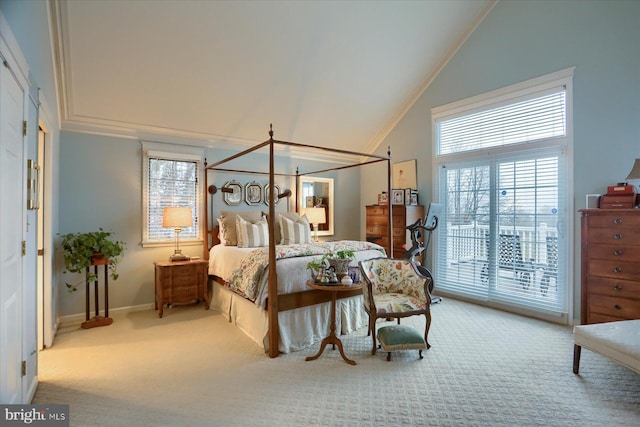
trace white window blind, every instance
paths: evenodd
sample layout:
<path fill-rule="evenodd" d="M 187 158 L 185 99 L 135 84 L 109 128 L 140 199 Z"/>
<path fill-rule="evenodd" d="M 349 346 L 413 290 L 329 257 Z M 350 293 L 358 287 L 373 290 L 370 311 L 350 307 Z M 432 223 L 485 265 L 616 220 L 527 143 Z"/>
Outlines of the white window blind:
<path fill-rule="evenodd" d="M 441 121 L 438 126 L 439 132 L 439 154 L 446 154 L 527 142 L 550 138 L 566 136 L 565 87 L 559 87 L 550 93 L 539 96 L 514 103 L 467 114 Z"/>
<path fill-rule="evenodd" d="M 163 146 L 162 150 L 154 149 L 160 144 L 148 143 L 143 143 L 143 180 L 144 184 L 143 245 L 172 243 L 175 236 L 175 229 L 162 227 L 162 218 L 165 207 L 191 207 L 193 218 L 193 226 L 183 228 L 180 235 L 182 243 L 200 239 L 199 215 L 200 209 L 200 188 L 199 176 L 201 172 L 202 156 L 187 149 L 173 151 L 169 151 Z"/>
<path fill-rule="evenodd" d="M 182 228 L 181 238 L 185 239 L 197 237 L 198 224 L 196 203 L 198 186 L 197 187 L 198 165 L 196 161 L 169 160 L 160 158 L 149 158 L 149 189 L 148 232 L 148 239 L 170 239 L 174 237 L 174 229 L 162 227 L 163 212 L 165 207 L 171 207 L 175 206 L 191 208 L 193 217 L 193 226 Z"/>
<path fill-rule="evenodd" d="M 539 86 L 517 87 L 511 95 L 508 89 L 500 90 L 499 95 L 489 94 L 447 107 L 439 107 L 434 114 L 434 141 L 439 184 L 435 196 L 445 207 L 444 221 L 440 220 L 434 243 L 434 271 L 436 291 L 460 296 L 529 314 L 538 314 L 544 318 L 566 318 L 569 305 L 567 235 L 572 233 L 566 228 L 568 215 L 567 147 L 570 126 L 567 88 L 572 82 L 566 80 L 552 83 L 546 82 Z"/>

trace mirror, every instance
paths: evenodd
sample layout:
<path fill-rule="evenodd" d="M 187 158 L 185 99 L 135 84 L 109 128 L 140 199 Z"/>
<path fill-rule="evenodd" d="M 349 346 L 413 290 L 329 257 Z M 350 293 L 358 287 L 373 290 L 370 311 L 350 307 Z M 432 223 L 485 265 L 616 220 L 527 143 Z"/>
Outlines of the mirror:
<path fill-rule="evenodd" d="M 333 185 L 335 181 L 331 178 L 325 178 L 301 176 L 300 178 L 298 201 L 298 205 L 301 209 L 315 207 L 321 207 L 325 209 L 326 223 L 319 223 L 317 235 L 320 236 L 334 235 L 334 190 Z"/>

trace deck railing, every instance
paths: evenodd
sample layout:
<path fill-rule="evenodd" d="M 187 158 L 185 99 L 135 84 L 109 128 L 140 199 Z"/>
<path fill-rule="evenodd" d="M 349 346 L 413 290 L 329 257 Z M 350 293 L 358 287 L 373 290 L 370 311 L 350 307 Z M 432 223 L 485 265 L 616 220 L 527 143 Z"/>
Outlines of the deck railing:
<path fill-rule="evenodd" d="M 489 236 L 489 226 L 485 224 L 477 224 L 459 225 L 447 224 L 446 230 L 447 248 L 447 263 L 454 263 L 467 261 L 488 259 L 487 246 L 487 240 Z M 542 265 L 547 263 L 546 237 L 557 237 L 557 232 L 555 228 L 547 227 L 545 223 L 537 227 L 503 227 L 499 228 L 499 234 L 518 235 L 524 259 L 532 259 L 535 264 Z"/>

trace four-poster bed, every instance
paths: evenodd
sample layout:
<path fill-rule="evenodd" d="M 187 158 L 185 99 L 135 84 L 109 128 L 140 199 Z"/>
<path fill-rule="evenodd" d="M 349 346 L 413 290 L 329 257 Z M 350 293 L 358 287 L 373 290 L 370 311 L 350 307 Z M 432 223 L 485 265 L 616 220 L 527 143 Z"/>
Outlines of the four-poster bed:
<path fill-rule="evenodd" d="M 263 296 L 258 301 L 259 296 L 251 295 L 257 303 L 266 309 L 267 325 L 265 344 L 270 357 L 276 357 L 279 353 L 279 339 L 281 330 L 278 317 L 286 315 L 292 323 L 292 328 L 300 328 L 300 320 L 303 315 L 298 309 L 324 303 L 330 300 L 329 293 L 307 288 L 295 288 L 286 283 L 292 281 L 283 277 L 282 283 L 278 284 L 278 274 L 284 275 L 286 270 L 298 272 L 298 282 L 305 283 L 308 276 L 305 266 L 310 256 L 343 249 L 356 250 L 356 262 L 363 259 L 384 255 L 384 249 L 373 243 L 345 241 L 341 242 L 326 242 L 315 245 L 301 245 L 307 256 L 284 259 L 276 265 L 276 261 L 287 256 L 282 254 L 288 251 L 281 246 L 277 250 L 276 220 L 268 220 L 264 226 L 268 232 L 268 250 L 259 251 L 237 248 L 266 258 L 264 267 L 267 274 L 262 280 L 267 282 L 264 291 L 255 291 Z M 389 195 L 391 188 L 391 172 L 390 153 L 384 156 L 275 140 L 272 127 L 269 132 L 269 139 L 253 147 L 221 160 L 205 166 L 205 202 L 216 193 L 217 187 L 208 184 L 208 171 L 269 175 L 268 188 L 278 188 L 275 181 L 275 176 L 295 177 L 296 185 L 296 213 L 298 209 L 298 196 L 300 177 L 304 175 L 314 175 L 381 162 L 387 162 L 387 190 Z M 275 172 L 275 145 L 300 149 L 326 152 L 358 157 L 365 160 L 343 166 L 300 173 L 297 168 L 295 174 Z M 220 246 L 219 234 L 220 228 L 214 225 L 214 218 L 208 219 L 208 202 L 202 223 L 205 230 L 203 257 L 210 261 L 209 275 L 217 282 L 229 287 L 227 277 L 235 273 L 229 271 L 228 255 L 221 255 L 221 261 L 214 267 L 217 255 L 211 253 Z M 269 171 L 244 170 L 223 168 L 219 166 L 264 148 L 269 148 Z M 341 292 L 341 297 L 353 300 L 346 303 L 346 310 L 361 310 L 362 303 L 361 298 L 352 298 L 361 294 L 361 289 L 348 292 Z M 278 218 L 275 207 L 278 195 L 270 190 L 265 196 L 268 207 L 268 219 Z M 230 298 L 219 293 L 224 291 L 217 289 L 214 282 L 214 297 Z M 327 310 L 319 310 L 314 316 L 329 316 Z M 241 288 L 238 293 L 246 295 L 252 292 Z M 392 227 L 388 227 L 388 241 L 392 241 L 391 231 Z M 233 270 L 237 273 L 247 267 L 245 264 L 242 268 Z M 390 209 L 388 223 L 393 222 Z M 238 259 L 240 255 L 235 254 L 230 257 Z M 226 274 L 217 272 L 227 269 Z M 353 322 L 353 318 L 346 321 Z"/>

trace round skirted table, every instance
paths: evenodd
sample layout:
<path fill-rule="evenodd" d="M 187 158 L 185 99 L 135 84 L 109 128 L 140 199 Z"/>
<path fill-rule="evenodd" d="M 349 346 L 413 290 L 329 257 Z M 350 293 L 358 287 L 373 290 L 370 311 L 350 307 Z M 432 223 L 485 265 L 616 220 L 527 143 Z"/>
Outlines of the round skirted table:
<path fill-rule="evenodd" d="M 332 344 L 334 351 L 337 344 L 340 353 L 345 362 L 352 365 L 358 364 L 345 356 L 341 340 L 338 337 L 335 332 L 336 330 L 336 301 L 338 292 L 352 291 L 361 289 L 364 286 L 361 284 L 343 285 L 339 283 L 335 284 L 328 284 L 318 283 L 311 281 L 307 281 L 307 286 L 317 290 L 328 291 L 332 293 L 331 319 L 329 336 L 323 339 L 318 353 L 313 356 L 306 357 L 305 361 L 310 361 L 319 358 L 328 344 Z"/>

